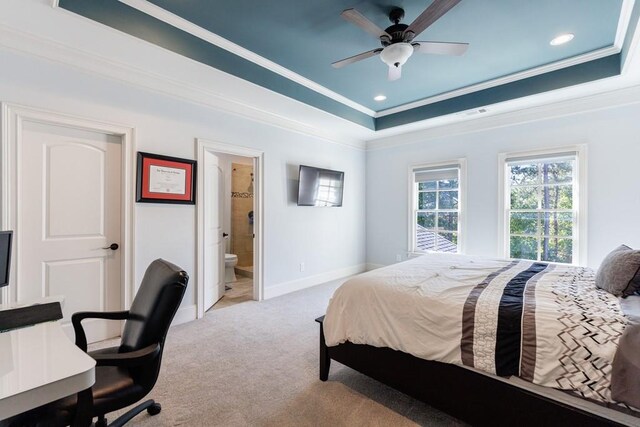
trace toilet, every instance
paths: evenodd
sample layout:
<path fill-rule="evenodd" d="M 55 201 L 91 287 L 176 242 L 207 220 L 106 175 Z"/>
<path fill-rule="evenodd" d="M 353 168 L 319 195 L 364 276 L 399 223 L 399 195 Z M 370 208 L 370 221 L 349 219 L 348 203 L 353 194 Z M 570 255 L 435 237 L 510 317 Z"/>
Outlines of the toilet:
<path fill-rule="evenodd" d="M 225 253 L 225 283 L 231 283 L 236 281 L 235 269 L 234 268 L 236 265 L 238 260 L 237 255 L 233 254 L 229 254 Z"/>

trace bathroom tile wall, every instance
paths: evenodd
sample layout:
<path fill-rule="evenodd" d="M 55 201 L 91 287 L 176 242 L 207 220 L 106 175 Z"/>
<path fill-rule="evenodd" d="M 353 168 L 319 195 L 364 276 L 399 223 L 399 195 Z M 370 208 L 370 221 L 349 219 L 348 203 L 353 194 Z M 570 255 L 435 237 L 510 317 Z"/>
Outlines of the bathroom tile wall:
<path fill-rule="evenodd" d="M 238 266 L 251 266 L 253 263 L 253 200 L 253 167 L 249 165 L 244 165 L 232 162 L 231 207 L 231 251 L 238 256 Z"/>

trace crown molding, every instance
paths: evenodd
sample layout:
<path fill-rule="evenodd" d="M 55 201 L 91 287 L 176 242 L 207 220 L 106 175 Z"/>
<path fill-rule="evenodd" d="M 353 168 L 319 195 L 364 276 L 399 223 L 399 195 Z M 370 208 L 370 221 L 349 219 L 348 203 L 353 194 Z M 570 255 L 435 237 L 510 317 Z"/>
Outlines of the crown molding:
<path fill-rule="evenodd" d="M 632 24 L 629 19 L 629 25 L 635 25 L 635 27 L 632 31 L 633 37 L 630 42 L 627 52 L 626 60 L 621 64 L 623 73 L 629 73 L 633 72 L 637 73 L 637 71 L 640 67 L 637 50 L 639 49 L 640 43 L 640 23 L 638 22 Z M 631 15 L 633 11 L 633 7 L 629 7 L 628 10 L 623 8 L 623 13 L 627 13 Z M 626 31 L 627 33 L 629 29 L 627 27 Z M 623 38 L 621 43 L 625 42 Z"/>
<path fill-rule="evenodd" d="M 107 78 L 187 101 L 270 125 L 318 138 L 328 142 L 335 143 L 359 149 L 365 149 L 363 140 L 326 131 L 324 127 L 316 127 L 246 103 L 238 99 L 230 98 L 227 93 L 223 95 L 208 87 L 186 82 L 139 67 L 109 58 L 68 45 L 46 37 L 30 33 L 0 24 L 0 46 L 18 52 L 31 55 L 80 69 L 93 75 Z M 207 67 L 211 72 L 223 74 L 228 78 L 233 78 L 240 84 L 250 85 L 253 89 L 267 92 L 288 102 L 293 102 L 308 108 L 318 109 L 263 88 L 254 84 L 211 68 Z M 321 112 L 336 120 L 341 120 L 325 112 Z M 204 65 L 188 60 L 200 66 Z"/>
<path fill-rule="evenodd" d="M 516 111 L 507 111 L 487 116 L 474 117 L 462 122 L 452 123 L 446 123 L 430 128 L 367 141 L 367 151 L 379 150 L 394 147 L 422 143 L 426 141 L 511 126 L 554 118 L 569 116 L 600 110 L 640 103 L 640 84 L 599 93 L 520 109 Z"/>
<path fill-rule="evenodd" d="M 376 112 L 315 82 L 304 77 L 284 67 L 199 26 L 145 0 L 118 0 L 120 2 L 163 22 L 228 51 L 299 84 L 342 104 L 373 117 L 375 116 Z"/>
<path fill-rule="evenodd" d="M 623 0 L 616 33 L 615 37 L 614 46 L 618 48 L 618 49 L 622 49 L 624 42 L 625 37 L 627 33 L 629 25 L 631 24 L 631 19 L 633 11 L 635 0 Z"/>
<path fill-rule="evenodd" d="M 540 75 L 587 62 L 603 58 L 620 52 L 621 48 L 614 46 L 605 48 L 542 66 L 488 81 L 479 84 L 473 85 L 432 97 L 380 111 L 373 117 L 377 118 L 409 110 L 430 104 L 498 86 Z"/>

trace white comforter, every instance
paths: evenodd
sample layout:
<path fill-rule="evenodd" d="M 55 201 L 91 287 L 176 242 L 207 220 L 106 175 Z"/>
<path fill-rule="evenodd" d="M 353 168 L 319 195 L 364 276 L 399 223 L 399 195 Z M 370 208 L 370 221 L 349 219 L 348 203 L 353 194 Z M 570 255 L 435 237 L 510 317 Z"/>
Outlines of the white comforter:
<path fill-rule="evenodd" d="M 350 279 L 336 291 L 328 307 L 324 322 L 324 332 L 327 345 L 334 346 L 346 341 L 399 350 L 421 358 L 468 366 L 502 376 L 516 375 L 537 384 L 573 391 L 584 397 L 610 403 L 611 364 L 615 355 L 618 342 L 627 322 L 617 298 L 595 287 L 593 271 L 586 268 L 445 254 L 429 254 L 405 262 L 368 272 Z"/>

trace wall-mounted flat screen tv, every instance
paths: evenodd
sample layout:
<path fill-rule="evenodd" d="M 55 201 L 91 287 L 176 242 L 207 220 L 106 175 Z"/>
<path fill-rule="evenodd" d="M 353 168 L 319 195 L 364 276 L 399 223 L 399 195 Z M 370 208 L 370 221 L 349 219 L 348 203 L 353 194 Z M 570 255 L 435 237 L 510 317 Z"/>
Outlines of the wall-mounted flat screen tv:
<path fill-rule="evenodd" d="M 344 179 L 344 172 L 301 165 L 300 164 L 299 173 L 298 200 L 297 202 L 298 206 L 315 206 L 338 207 L 342 206 Z"/>

